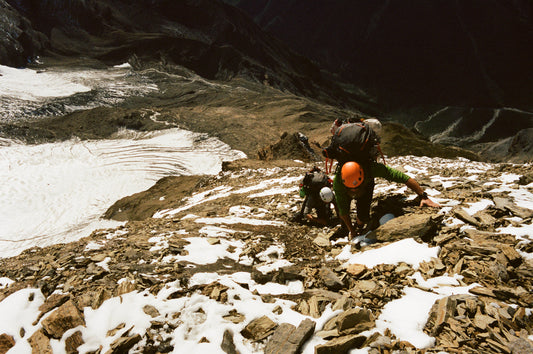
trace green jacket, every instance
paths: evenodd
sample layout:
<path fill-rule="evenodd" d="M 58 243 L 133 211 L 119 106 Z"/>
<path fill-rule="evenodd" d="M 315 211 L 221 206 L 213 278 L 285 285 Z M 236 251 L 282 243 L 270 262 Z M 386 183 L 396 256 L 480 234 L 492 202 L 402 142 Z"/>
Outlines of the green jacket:
<path fill-rule="evenodd" d="M 393 168 L 377 162 L 372 162 L 370 165 L 370 178 L 380 177 L 392 182 L 401 183 L 406 183 L 410 177 L 402 172 Z M 342 181 L 340 173 L 340 169 L 336 172 L 333 183 L 333 188 L 335 193 L 335 197 L 338 209 L 339 215 L 348 215 L 350 211 L 350 205 L 352 198 L 347 194 L 347 190 Z M 367 175 L 367 171 L 365 171 L 365 179 Z M 371 183 L 366 186 L 372 185 Z"/>

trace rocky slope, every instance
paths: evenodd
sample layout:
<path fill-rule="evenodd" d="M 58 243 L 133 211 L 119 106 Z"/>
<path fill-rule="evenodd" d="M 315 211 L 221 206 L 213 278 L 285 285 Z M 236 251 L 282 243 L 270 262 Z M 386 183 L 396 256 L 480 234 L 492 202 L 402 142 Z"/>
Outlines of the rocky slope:
<path fill-rule="evenodd" d="M 293 352 L 338 353 L 353 348 L 366 348 L 369 353 L 420 351 L 391 323 L 382 327 L 390 306 L 414 292 L 435 296 L 434 305 L 427 308 L 424 332 L 435 339 L 425 352 L 523 353 L 533 351 L 533 298 L 530 290 L 533 286 L 531 227 L 533 198 L 533 171 L 530 165 L 498 165 L 459 160 L 401 157 L 388 159 L 391 165 L 411 173 L 443 207 L 439 210 L 421 209 L 401 186 L 379 181 L 373 206 L 373 222 L 391 212 L 397 217 L 352 244 L 337 234 L 338 226 L 321 228 L 289 221 L 302 203 L 297 194 L 298 182 L 311 165 L 291 160 L 240 160 L 226 164 L 219 176 L 178 177 L 158 182 L 148 193 L 139 193 L 123 201 L 114 217 L 135 219 L 116 229 L 100 230 L 79 242 L 24 251 L 20 256 L 0 260 L 0 307 L 19 295 L 39 310 L 24 328 L 11 328 L 0 335 L 0 353 L 14 346 L 49 353 L 52 347 L 60 352 L 165 353 L 185 347 L 228 352 Z M 407 240 L 413 250 L 422 246 L 436 251 L 435 256 L 421 261 L 393 261 L 372 265 L 350 261 L 351 257 L 399 246 Z M 104 335 L 96 342 L 91 335 L 95 330 L 94 315 L 124 301 L 130 313 L 140 313 L 148 325 L 136 325 L 126 318 L 97 324 Z M 207 334 L 208 322 L 218 323 L 217 336 Z M 246 313 L 245 301 L 253 301 L 254 314 Z M 261 285 L 282 287 L 284 291 L 265 291 Z M 208 257 L 211 247 L 219 249 L 219 257 Z M 451 285 L 451 293 L 444 293 L 441 282 Z"/>

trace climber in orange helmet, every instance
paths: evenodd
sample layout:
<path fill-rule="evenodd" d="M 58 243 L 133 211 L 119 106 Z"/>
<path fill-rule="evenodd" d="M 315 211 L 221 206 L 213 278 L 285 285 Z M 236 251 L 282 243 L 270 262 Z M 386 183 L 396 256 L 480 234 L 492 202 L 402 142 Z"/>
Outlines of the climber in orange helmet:
<path fill-rule="evenodd" d="M 370 221 L 370 207 L 373 195 L 374 183 L 374 177 L 380 177 L 392 182 L 403 183 L 420 197 L 420 206 L 441 207 L 438 203 L 433 202 L 424 191 L 417 181 L 402 172 L 383 164 L 372 161 L 367 164 L 365 168 L 357 162 L 350 161 L 343 164 L 341 168 L 337 168 L 333 183 L 333 188 L 335 192 L 335 196 L 339 217 L 348 229 L 350 233 L 349 238 L 350 239 L 357 235 L 357 229 L 360 229 Z M 356 200 L 357 215 L 356 216 L 355 225 L 352 223 L 350 215 L 350 205 L 352 200 Z"/>

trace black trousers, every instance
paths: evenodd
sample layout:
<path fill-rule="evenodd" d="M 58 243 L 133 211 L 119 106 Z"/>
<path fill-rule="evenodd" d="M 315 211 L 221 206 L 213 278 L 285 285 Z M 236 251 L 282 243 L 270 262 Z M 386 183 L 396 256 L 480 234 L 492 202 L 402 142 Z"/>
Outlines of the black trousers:
<path fill-rule="evenodd" d="M 356 208 L 357 216 L 362 222 L 366 224 L 370 221 L 370 213 L 371 205 L 373 197 L 374 185 L 373 180 L 370 184 L 365 187 L 361 196 L 355 198 L 356 204 Z"/>

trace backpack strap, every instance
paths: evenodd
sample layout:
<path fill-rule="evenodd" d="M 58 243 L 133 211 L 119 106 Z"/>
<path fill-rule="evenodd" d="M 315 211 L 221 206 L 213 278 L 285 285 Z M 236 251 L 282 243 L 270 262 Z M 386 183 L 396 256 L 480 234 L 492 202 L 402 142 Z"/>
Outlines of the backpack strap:
<path fill-rule="evenodd" d="M 384 165 L 386 165 L 386 161 L 383 153 L 380 146 L 380 143 L 376 143 L 377 148 L 380 154 L 383 161 Z"/>
<path fill-rule="evenodd" d="M 331 174 L 332 170 L 332 166 L 333 166 L 334 159 L 330 159 L 327 157 L 326 156 L 325 163 L 325 170 L 326 174 Z M 329 166 L 328 164 L 329 161 Z"/>
<path fill-rule="evenodd" d="M 359 123 L 355 123 L 362 128 L 365 132 L 366 137 L 364 142 L 361 146 L 360 151 L 363 151 L 367 144 L 370 138 L 369 130 L 368 129 L 366 124 L 362 121 Z"/>

